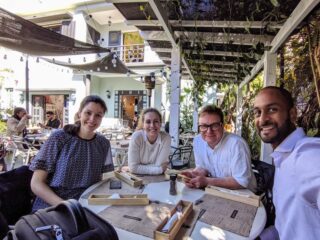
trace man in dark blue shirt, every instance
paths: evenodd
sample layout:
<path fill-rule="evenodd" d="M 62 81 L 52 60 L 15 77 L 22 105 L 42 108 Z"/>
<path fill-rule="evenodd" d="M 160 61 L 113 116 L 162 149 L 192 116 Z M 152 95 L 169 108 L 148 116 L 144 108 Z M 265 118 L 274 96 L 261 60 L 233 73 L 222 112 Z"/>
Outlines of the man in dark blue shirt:
<path fill-rule="evenodd" d="M 56 129 L 59 128 L 60 124 L 60 120 L 56 119 L 53 112 L 51 111 L 47 111 L 46 114 L 47 120 L 48 118 L 46 125 L 40 123 L 39 125 L 43 128 L 48 129 L 54 129 L 52 128 Z"/>

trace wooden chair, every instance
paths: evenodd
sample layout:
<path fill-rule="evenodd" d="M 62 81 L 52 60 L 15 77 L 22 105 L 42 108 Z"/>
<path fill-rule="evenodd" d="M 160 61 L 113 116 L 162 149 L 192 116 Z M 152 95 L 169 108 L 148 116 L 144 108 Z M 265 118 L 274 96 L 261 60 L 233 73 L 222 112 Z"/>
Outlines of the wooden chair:
<path fill-rule="evenodd" d="M 190 161 L 192 153 L 193 148 L 191 145 L 187 145 L 185 146 L 181 146 L 177 148 L 175 147 L 170 147 L 173 149 L 173 153 L 169 156 L 169 159 L 171 166 L 172 169 L 176 169 L 177 170 L 190 167 Z"/>

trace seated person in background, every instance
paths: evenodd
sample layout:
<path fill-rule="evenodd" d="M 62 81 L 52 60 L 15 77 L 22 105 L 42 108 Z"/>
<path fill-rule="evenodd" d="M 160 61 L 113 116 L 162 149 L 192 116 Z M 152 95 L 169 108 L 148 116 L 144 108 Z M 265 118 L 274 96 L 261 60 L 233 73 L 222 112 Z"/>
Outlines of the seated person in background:
<path fill-rule="evenodd" d="M 106 104 L 99 96 L 86 96 L 81 103 L 78 113 L 78 120 L 73 124 L 66 125 L 63 129 L 60 129 L 51 134 L 49 138 L 43 145 L 31 164 L 30 169 L 34 171 L 31 183 L 32 190 L 37 197 L 33 206 L 34 211 L 38 209 L 45 208 L 51 205 L 55 205 L 64 200 L 73 198 L 78 199 L 85 190 L 93 184 L 101 180 L 103 173 L 114 169 L 112 159 L 110 143 L 104 136 L 94 132 L 100 125 L 103 118 L 107 110 Z"/>
<path fill-rule="evenodd" d="M 47 119 L 47 123 L 45 125 L 41 123 L 39 123 L 39 126 L 46 129 L 50 129 L 49 130 L 53 128 L 55 129 L 59 128 L 60 124 L 60 120 L 56 119 L 54 113 L 51 111 L 47 111 L 46 114 Z"/>
<path fill-rule="evenodd" d="M 136 130 L 136 129 L 138 125 L 139 115 L 138 116 L 137 112 L 135 112 L 135 116 L 134 114 L 132 129 L 135 130 Z"/>
<path fill-rule="evenodd" d="M 160 131 L 161 123 L 161 114 L 157 109 L 153 108 L 149 108 L 144 110 L 140 116 L 139 123 L 137 129 L 133 134 L 131 138 L 129 146 L 128 159 L 129 170 L 133 173 L 140 174 L 148 174 L 153 175 L 162 174 L 166 170 L 169 160 L 169 156 L 171 143 L 171 139 L 170 135 L 164 132 Z"/>
<path fill-rule="evenodd" d="M 165 124 L 165 131 L 168 133 L 170 133 L 170 123 L 168 120 Z M 179 123 L 179 134 L 183 133 L 184 132 L 184 128 L 182 126 L 180 122 Z"/>
<path fill-rule="evenodd" d="M 7 122 L 7 136 L 12 137 L 13 135 L 18 136 L 25 137 L 27 133 L 27 131 L 26 127 L 28 119 L 29 119 L 33 118 L 29 115 L 28 114 L 25 109 L 20 107 L 17 107 L 14 109 L 13 116 L 8 119 Z"/>
<path fill-rule="evenodd" d="M 256 181 L 251 166 L 250 152 L 246 142 L 240 136 L 230 133 L 224 131 L 223 122 L 223 113 L 220 109 L 212 105 L 207 105 L 200 110 L 199 117 L 199 130 L 200 134 L 195 137 L 193 143 L 196 169 L 183 171 L 182 174 L 192 179 L 186 180 L 186 186 L 193 188 L 202 188 L 210 185 L 232 189 L 236 189 L 247 188 L 254 191 L 256 187 Z"/>

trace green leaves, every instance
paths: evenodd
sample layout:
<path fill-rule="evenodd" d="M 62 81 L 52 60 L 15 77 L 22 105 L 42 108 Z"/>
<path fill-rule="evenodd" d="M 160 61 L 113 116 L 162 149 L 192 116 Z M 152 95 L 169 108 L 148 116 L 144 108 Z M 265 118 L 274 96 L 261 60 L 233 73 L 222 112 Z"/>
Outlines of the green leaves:
<path fill-rule="evenodd" d="M 270 1 L 274 7 L 279 7 L 280 5 L 277 0 L 270 0 Z"/>

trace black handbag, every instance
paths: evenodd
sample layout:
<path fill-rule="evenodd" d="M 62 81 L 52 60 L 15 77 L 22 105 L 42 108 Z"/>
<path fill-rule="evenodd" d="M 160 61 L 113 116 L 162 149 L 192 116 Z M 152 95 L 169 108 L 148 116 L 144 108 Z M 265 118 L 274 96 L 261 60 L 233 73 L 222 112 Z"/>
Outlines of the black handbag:
<path fill-rule="evenodd" d="M 14 227 L 14 229 L 9 232 L 6 239 L 11 240 L 72 240 L 118 240 L 117 234 L 113 226 L 88 209 L 82 207 L 78 201 L 71 199 L 72 200 L 65 201 L 55 206 L 49 207 L 45 209 L 41 209 L 32 214 L 21 217 Z"/>
<path fill-rule="evenodd" d="M 33 173 L 27 166 L 21 166 L 21 167 L 8 171 L 4 173 L 0 174 L 0 211 L 6 221 L 8 225 L 14 225 L 21 216 L 28 214 L 31 212 L 34 196 L 31 190 L 30 183 Z"/>

